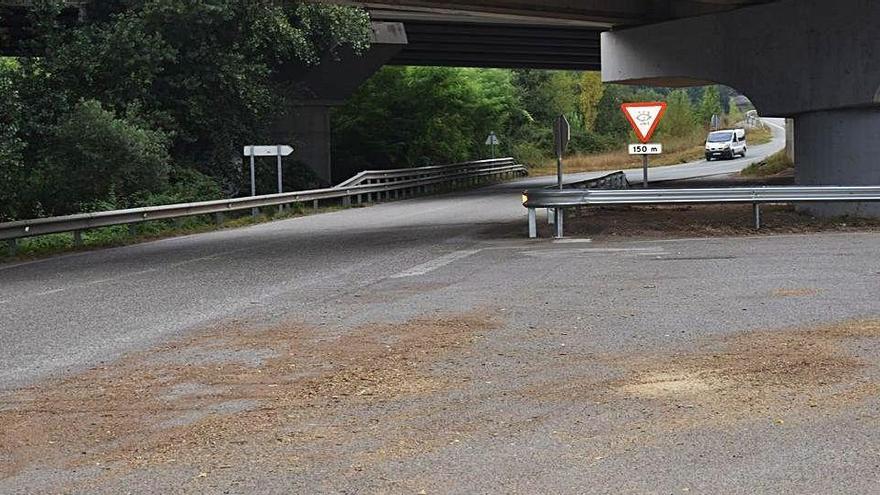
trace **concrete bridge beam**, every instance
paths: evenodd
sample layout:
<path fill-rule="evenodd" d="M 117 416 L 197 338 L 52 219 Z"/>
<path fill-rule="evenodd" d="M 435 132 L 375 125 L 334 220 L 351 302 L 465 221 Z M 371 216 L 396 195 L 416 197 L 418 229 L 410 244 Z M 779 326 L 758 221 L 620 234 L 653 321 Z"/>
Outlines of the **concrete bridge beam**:
<path fill-rule="evenodd" d="M 601 43 L 603 81 L 611 82 L 679 86 L 712 83 L 726 84 L 747 94 L 762 115 L 794 118 L 797 126 L 794 141 L 797 182 L 804 185 L 880 185 L 880 170 L 875 166 L 880 147 L 880 73 L 880 32 L 875 25 L 880 16 L 880 3 L 872 0 L 785 0 L 728 12 L 603 33 Z M 880 205 L 817 206 L 810 209 L 821 214 L 854 213 L 880 215 Z"/>

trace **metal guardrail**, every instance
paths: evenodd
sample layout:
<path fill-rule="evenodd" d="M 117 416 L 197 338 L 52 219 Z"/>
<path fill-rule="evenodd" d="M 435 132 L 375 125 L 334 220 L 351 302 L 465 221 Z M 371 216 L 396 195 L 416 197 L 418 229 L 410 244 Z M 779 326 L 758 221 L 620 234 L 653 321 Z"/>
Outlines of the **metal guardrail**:
<path fill-rule="evenodd" d="M 626 175 L 623 171 L 619 171 L 592 179 L 576 182 L 567 183 L 563 186 L 568 189 L 628 189 L 630 185 Z M 548 189 L 555 188 L 558 190 L 558 186 L 548 186 Z"/>
<path fill-rule="evenodd" d="M 770 203 L 841 202 L 865 202 L 880 201 L 880 186 L 858 186 L 854 187 L 832 186 L 790 186 L 784 187 L 665 189 L 601 190 L 588 190 L 568 189 L 562 190 L 542 189 L 523 192 L 523 204 L 529 211 L 529 234 L 531 238 L 537 237 L 536 220 L 536 208 L 559 208 L 600 205 L 700 204 L 705 203 L 741 203 L 752 204 L 756 229 L 760 229 L 760 205 Z"/>
<path fill-rule="evenodd" d="M 316 208 L 319 200 L 342 199 L 344 205 L 350 205 L 353 198 L 357 203 L 390 200 L 431 192 L 440 185 L 472 185 L 491 179 L 523 176 L 527 174 L 526 168 L 510 157 L 449 165 L 393 170 L 366 171 L 334 187 L 286 193 L 179 204 L 166 205 L 41 218 L 0 223 L 0 240 L 8 240 L 10 251 L 15 252 L 16 239 L 54 233 L 73 232 L 76 244 L 81 244 L 81 231 L 94 228 L 184 217 L 197 215 L 214 214 L 222 218 L 222 213 L 274 206 L 280 206 L 311 201 Z"/>

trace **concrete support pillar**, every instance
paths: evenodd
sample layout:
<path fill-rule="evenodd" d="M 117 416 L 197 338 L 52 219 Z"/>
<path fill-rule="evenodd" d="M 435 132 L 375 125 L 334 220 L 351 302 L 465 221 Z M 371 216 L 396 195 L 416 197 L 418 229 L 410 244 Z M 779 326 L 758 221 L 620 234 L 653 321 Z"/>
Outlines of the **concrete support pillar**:
<path fill-rule="evenodd" d="M 796 168 L 796 182 L 800 185 L 839 185 L 843 186 L 880 185 L 880 167 L 877 162 L 880 152 L 880 107 L 867 107 L 821 111 L 798 115 L 794 147 Z M 880 216 L 880 203 L 837 203 L 811 205 L 803 208 L 819 215 L 841 215 L 846 214 Z"/>
<path fill-rule="evenodd" d="M 880 15 L 880 2 L 865 0 L 780 0 L 733 11 L 602 33 L 602 80 L 610 82 L 673 86 L 714 83 L 726 84 L 743 92 L 751 99 L 762 116 L 795 118 L 787 122 L 787 153 L 794 158 L 797 183 L 804 185 L 880 185 L 880 168 L 876 164 L 880 143 L 880 67 L 880 32 L 876 25 Z M 878 205 L 818 205 L 807 208 L 819 214 L 830 215 L 845 213 L 876 216 L 880 214 Z"/>
<path fill-rule="evenodd" d="M 303 104 L 295 107 L 294 111 L 288 118 L 285 126 L 292 137 L 291 141 L 295 150 L 294 158 L 308 165 L 324 183 L 331 184 L 333 180 L 331 166 L 331 143 L 330 106 L 320 104 L 312 105 Z"/>

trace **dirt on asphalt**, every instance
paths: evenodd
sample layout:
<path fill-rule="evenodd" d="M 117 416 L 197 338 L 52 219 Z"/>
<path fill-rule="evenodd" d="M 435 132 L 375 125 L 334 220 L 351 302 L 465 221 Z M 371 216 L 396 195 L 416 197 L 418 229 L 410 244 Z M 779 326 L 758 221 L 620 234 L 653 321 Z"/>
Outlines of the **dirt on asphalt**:
<path fill-rule="evenodd" d="M 699 340 L 694 347 L 675 352 L 549 355 L 530 351 L 514 378 L 493 376 L 484 368 L 487 344 L 504 325 L 494 310 L 466 314 L 425 317 L 398 324 L 367 325 L 341 335 L 295 323 L 255 331 L 242 324 L 228 324 L 64 379 L 0 395 L 0 480 L 42 470 L 99 470 L 94 474 L 51 491 L 79 492 L 129 473 L 180 466 L 187 475 L 181 481 L 181 492 L 201 492 L 201 481 L 227 471 L 249 470 L 308 473 L 317 469 L 335 473 L 337 480 L 376 478 L 376 466 L 390 460 L 406 460 L 470 438 L 538 429 L 541 418 L 528 413 L 538 406 L 556 411 L 579 410 L 586 404 L 607 412 L 642 411 L 640 419 L 621 417 L 603 434 L 610 445 L 638 432 L 641 443 L 671 430 L 721 426 L 739 422 L 784 422 L 793 414 L 828 414 L 877 395 L 880 390 L 876 367 L 880 320 L 860 320 L 809 328 L 773 329 Z M 487 393 L 480 384 L 506 379 L 503 393 Z M 575 426 L 565 434 L 583 443 L 596 440 Z M 614 377 L 596 377 L 597 364 L 616 370 Z M 565 380 L 544 381 L 555 369 L 565 369 Z M 496 413 L 495 401 L 508 403 L 505 414 Z M 397 487 L 417 491 L 418 484 Z"/>

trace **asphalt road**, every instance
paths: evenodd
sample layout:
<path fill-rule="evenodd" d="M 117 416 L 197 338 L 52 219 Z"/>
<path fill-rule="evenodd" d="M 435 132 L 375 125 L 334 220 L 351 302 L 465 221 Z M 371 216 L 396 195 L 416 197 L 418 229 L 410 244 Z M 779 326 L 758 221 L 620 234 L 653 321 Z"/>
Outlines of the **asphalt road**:
<path fill-rule="evenodd" d="M 604 242 L 524 240 L 525 214 L 516 191 L 538 183 L 530 179 L 469 192 L 411 200 L 0 267 L 0 493 L 805 493 L 875 493 L 880 480 L 877 421 L 880 338 L 880 234 L 863 234 Z M 691 174 L 705 175 L 746 163 L 716 162 L 694 167 Z M 656 178 L 677 178 L 685 166 L 651 170 Z"/>
<path fill-rule="evenodd" d="M 555 177 L 535 177 L 507 183 L 468 193 L 398 202 L 234 230 L 170 239 L 134 246 L 61 256 L 44 260 L 0 266 L 0 362 L 0 387 L 8 388 L 118 357 L 122 353 L 258 306 L 263 299 L 297 294 L 303 308 L 330 297 L 350 280 L 372 281 L 427 260 L 437 250 L 467 239 L 488 226 L 516 233 L 525 213 L 519 202 L 521 189 L 553 184 Z M 651 169 L 651 179 L 657 181 L 731 173 L 784 147 L 784 134 L 778 119 L 767 119 L 776 129 L 773 142 L 753 147 L 746 159 L 692 163 Z M 600 176 L 605 173 L 569 174 L 565 180 L 578 181 Z M 626 171 L 633 182 L 642 171 Z"/>

